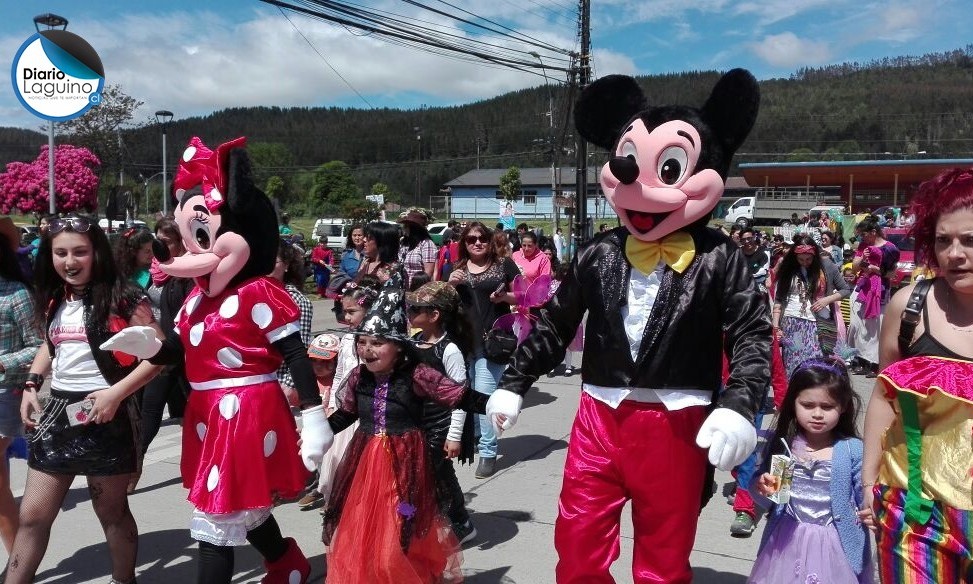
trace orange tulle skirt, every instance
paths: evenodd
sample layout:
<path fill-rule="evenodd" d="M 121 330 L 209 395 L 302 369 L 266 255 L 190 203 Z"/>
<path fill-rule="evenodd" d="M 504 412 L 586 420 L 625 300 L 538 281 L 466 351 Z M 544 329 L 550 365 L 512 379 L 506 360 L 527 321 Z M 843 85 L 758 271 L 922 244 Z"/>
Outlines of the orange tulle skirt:
<path fill-rule="evenodd" d="M 459 544 L 448 523 L 441 515 L 436 515 L 433 527 L 423 534 L 415 534 L 410 540 L 408 550 L 403 550 L 400 540 L 402 521 L 388 436 L 371 436 L 361 455 L 328 555 L 328 570 L 326 582 L 330 584 L 390 583 L 401 584 L 428 584 L 463 581 L 460 566 L 462 559 Z"/>

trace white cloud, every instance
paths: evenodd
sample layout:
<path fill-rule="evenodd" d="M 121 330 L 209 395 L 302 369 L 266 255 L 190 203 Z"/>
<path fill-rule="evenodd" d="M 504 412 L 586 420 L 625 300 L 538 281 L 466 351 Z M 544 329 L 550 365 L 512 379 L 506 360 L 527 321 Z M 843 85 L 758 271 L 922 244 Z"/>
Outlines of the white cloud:
<path fill-rule="evenodd" d="M 202 115 L 224 108 L 250 106 L 334 106 L 368 107 L 354 92 L 360 92 L 374 107 L 413 108 L 425 101 L 432 106 L 465 103 L 544 83 L 543 76 L 447 58 L 393 44 L 376 36 L 354 34 L 345 28 L 287 13 L 303 36 L 278 11 L 256 10 L 247 21 L 235 23 L 216 13 L 127 14 L 111 19 L 72 22 L 72 30 L 84 30 L 84 38 L 98 50 L 106 71 L 107 83 L 120 84 L 124 92 L 144 102 L 139 120 L 147 119 L 156 109 L 169 109 L 179 117 Z M 0 126 L 36 127 L 39 122 L 24 111 L 19 115 L 9 113 L 19 105 L 11 91 L 0 93 Z M 540 26 L 535 31 L 518 30 L 559 47 L 572 48 L 575 32 L 568 25 L 560 29 Z M 0 38 L 0 50 L 12 55 L 24 38 Z M 555 60 L 544 56 L 543 62 L 549 67 L 558 65 Z M 565 75 L 548 70 L 548 76 L 563 79 Z M 607 58 L 621 61 L 619 57 L 609 54 Z"/>
<path fill-rule="evenodd" d="M 752 15 L 759 26 L 768 26 L 796 16 L 823 8 L 838 8 L 838 4 L 847 3 L 834 0 L 752 0 L 739 3 L 733 7 L 733 13 L 737 15 Z"/>
<path fill-rule="evenodd" d="M 801 39 L 791 32 L 785 32 L 780 34 L 766 36 L 759 42 L 750 44 L 751 51 L 758 57 L 772 66 L 782 68 L 816 65 L 828 62 L 831 57 L 831 53 L 826 43 Z"/>

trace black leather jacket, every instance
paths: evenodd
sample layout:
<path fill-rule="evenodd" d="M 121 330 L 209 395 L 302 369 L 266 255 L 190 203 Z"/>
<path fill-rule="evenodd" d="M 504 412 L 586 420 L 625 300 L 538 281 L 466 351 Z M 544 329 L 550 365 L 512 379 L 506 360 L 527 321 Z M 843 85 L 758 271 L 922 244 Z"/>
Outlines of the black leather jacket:
<path fill-rule="evenodd" d="M 556 295 L 541 308 L 530 336 L 517 349 L 501 379 L 499 387 L 524 395 L 539 376 L 559 365 L 587 311 L 582 372 L 582 381 L 602 387 L 711 390 L 715 406 L 730 408 L 751 421 L 769 379 L 771 327 L 767 302 L 758 292 L 743 254 L 728 237 L 713 229 L 702 227 L 690 231 L 696 247 L 695 259 L 681 275 L 667 267 L 636 358 L 633 362 L 621 312 L 626 303 L 631 266 L 623 253 L 628 232 L 624 227 L 611 230 L 581 249 Z M 724 345 L 729 358 L 731 374 L 722 393 L 721 362 Z"/>

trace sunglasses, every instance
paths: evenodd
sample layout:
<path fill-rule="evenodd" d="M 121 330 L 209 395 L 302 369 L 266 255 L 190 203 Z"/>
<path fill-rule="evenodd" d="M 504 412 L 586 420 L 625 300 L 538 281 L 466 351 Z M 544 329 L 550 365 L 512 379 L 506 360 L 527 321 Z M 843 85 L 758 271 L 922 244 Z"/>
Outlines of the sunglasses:
<path fill-rule="evenodd" d="M 68 217 L 64 218 L 56 218 L 51 220 L 48 225 L 48 233 L 53 236 L 67 228 L 77 233 L 84 233 L 88 232 L 93 224 L 89 219 L 82 217 Z"/>
<path fill-rule="evenodd" d="M 465 243 L 468 245 L 473 245 L 477 243 L 477 242 L 485 244 L 489 243 L 492 240 L 491 236 L 483 234 L 479 236 L 469 235 L 465 237 Z"/>
<path fill-rule="evenodd" d="M 752 237 L 746 237 L 740 238 L 740 241 L 744 243 L 751 243 L 755 241 L 755 238 L 751 236 Z"/>

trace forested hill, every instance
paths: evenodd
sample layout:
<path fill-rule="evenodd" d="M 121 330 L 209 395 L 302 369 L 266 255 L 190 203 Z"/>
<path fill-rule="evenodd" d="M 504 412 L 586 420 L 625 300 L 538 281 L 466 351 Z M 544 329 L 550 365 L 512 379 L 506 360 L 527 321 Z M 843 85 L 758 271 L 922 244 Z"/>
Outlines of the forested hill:
<path fill-rule="evenodd" d="M 340 159 L 353 168 L 362 187 L 382 180 L 410 201 L 418 173 L 423 197 L 434 194 L 443 183 L 475 167 L 542 166 L 551 164 L 552 141 L 560 154 L 559 163 L 571 164 L 574 141 L 567 105 L 575 98 L 566 87 L 541 86 L 462 106 L 418 110 L 254 107 L 223 110 L 202 118 L 176 119 L 168 130 L 169 160 L 173 161 L 191 135 L 199 135 L 211 144 L 245 134 L 251 143 L 279 144 L 263 170 L 267 175 L 279 174 L 289 185 L 306 182 L 307 172 L 328 161 Z M 762 103 L 756 127 L 737 155 L 737 162 L 897 157 L 922 151 L 937 157 L 970 157 L 973 153 L 973 46 L 947 53 L 799 70 L 789 78 L 761 81 Z M 714 72 L 690 72 L 638 78 L 652 104 L 673 103 L 702 104 L 720 74 Z M 150 126 L 123 133 L 128 170 L 150 175 L 160 169 L 159 128 Z M 0 163 L 34 158 L 47 137 L 41 133 L 0 128 Z M 554 103 L 554 129 L 548 119 L 549 99 Z"/>

